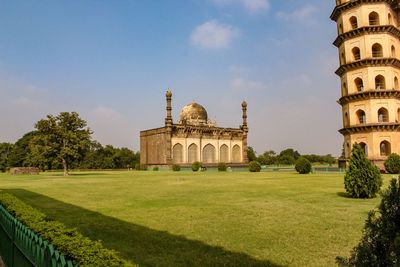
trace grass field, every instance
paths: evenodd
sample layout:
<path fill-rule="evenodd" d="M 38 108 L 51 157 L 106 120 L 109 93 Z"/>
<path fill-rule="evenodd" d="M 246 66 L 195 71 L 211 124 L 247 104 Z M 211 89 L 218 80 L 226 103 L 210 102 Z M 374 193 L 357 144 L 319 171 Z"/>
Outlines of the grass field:
<path fill-rule="evenodd" d="M 368 211 L 377 206 L 379 199 L 367 200 L 357 200 L 346 197 L 343 188 L 343 174 L 314 174 L 302 176 L 292 173 L 228 173 L 206 172 L 202 173 L 180 172 L 90 172 L 86 173 L 75 173 L 66 178 L 57 173 L 45 173 L 38 176 L 11 176 L 0 173 L 0 188 L 15 195 L 45 213 L 71 227 L 76 227 L 86 236 L 102 240 L 106 247 L 117 250 L 123 258 L 137 263 L 141 266 L 335 266 L 335 256 L 347 256 L 352 247 L 358 243 Z M 385 187 L 390 177 L 386 176 Z"/>

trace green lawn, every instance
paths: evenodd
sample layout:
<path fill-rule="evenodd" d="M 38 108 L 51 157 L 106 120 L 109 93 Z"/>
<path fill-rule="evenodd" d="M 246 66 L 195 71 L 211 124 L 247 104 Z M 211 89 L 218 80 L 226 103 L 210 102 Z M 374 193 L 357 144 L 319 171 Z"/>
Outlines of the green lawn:
<path fill-rule="evenodd" d="M 102 240 L 106 247 L 119 251 L 121 256 L 142 266 L 335 266 L 335 256 L 347 256 L 352 247 L 358 243 L 367 213 L 379 203 L 379 199 L 361 200 L 347 198 L 343 189 L 343 174 L 314 174 L 302 176 L 294 173 L 228 173 L 206 172 L 202 173 L 180 172 L 94 172 L 90 173 L 75 173 L 66 179 L 57 173 L 45 173 L 38 176 L 11 176 L 0 173 L 0 188 L 15 195 L 47 214 L 71 227 L 77 227 L 85 236 Z M 390 177 L 385 176 L 385 187 Z"/>

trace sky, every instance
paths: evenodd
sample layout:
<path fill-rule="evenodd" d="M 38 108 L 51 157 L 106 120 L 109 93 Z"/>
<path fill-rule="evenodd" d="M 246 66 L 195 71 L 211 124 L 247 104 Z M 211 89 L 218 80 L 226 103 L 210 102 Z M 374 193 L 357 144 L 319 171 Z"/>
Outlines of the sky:
<path fill-rule="evenodd" d="M 178 121 L 181 108 L 194 100 L 204 106 L 210 118 L 222 127 L 238 127 L 242 122 L 241 102 L 246 99 L 248 106 L 249 144 L 259 153 L 269 150 L 279 151 L 291 147 L 304 154 L 312 153 L 340 155 L 343 141 L 338 131 L 341 127 L 341 110 L 336 101 L 340 96 L 339 78 L 334 73 L 338 66 L 337 50 L 332 44 L 336 36 L 336 25 L 329 18 L 334 6 L 334 0 L 117 0 L 89 0 L 79 1 L 59 0 L 0 0 L 0 142 L 15 142 L 25 133 L 34 129 L 34 123 L 48 115 L 66 111 L 77 111 L 94 132 L 93 137 L 101 143 L 139 150 L 139 131 L 163 126 L 165 115 L 165 92 L 169 87 L 173 94 L 172 102 L 174 122 Z"/>

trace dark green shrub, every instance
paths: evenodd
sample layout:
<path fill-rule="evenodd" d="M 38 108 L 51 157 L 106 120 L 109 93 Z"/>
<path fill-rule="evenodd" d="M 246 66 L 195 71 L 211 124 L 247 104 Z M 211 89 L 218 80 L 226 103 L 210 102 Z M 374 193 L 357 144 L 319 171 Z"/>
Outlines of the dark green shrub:
<path fill-rule="evenodd" d="M 159 167 L 153 167 L 153 171 L 159 171 Z"/>
<path fill-rule="evenodd" d="M 391 153 L 388 158 L 384 163 L 385 169 L 388 173 L 393 174 L 399 174 L 400 172 L 400 155 L 399 155 L 395 153 Z"/>
<path fill-rule="evenodd" d="M 304 157 L 300 157 L 296 162 L 295 167 L 296 171 L 300 174 L 309 174 L 311 171 L 312 167 L 310 161 Z"/>
<path fill-rule="evenodd" d="M 250 172 L 260 172 L 261 170 L 261 165 L 256 161 L 251 161 L 248 166 Z"/>
<path fill-rule="evenodd" d="M 45 214 L 40 212 L 8 193 L 0 192 L 0 204 L 13 216 L 27 227 L 40 236 L 51 243 L 61 253 L 65 256 L 72 259 L 74 264 L 84 267 L 95 266 L 108 266 L 112 267 L 125 266 L 133 266 L 132 264 L 120 259 L 115 251 L 107 249 L 105 249 L 100 241 L 93 241 L 86 237 L 85 237 L 75 229 L 66 228 L 62 223 L 48 219 Z"/>
<path fill-rule="evenodd" d="M 175 171 L 180 171 L 181 169 L 180 165 L 176 164 L 172 165 L 172 170 Z"/>
<path fill-rule="evenodd" d="M 379 169 L 368 160 L 361 146 L 356 143 L 353 147 L 352 152 L 349 163 L 349 167 L 345 174 L 344 181 L 346 191 L 354 198 L 374 198 L 379 191 L 382 184 L 382 178 Z"/>
<path fill-rule="evenodd" d="M 202 164 L 200 162 L 196 161 L 197 162 L 193 162 L 191 167 L 193 172 L 197 172 L 198 171 L 202 168 Z"/>
<path fill-rule="evenodd" d="M 377 211 L 371 211 L 368 216 L 364 228 L 363 236 L 358 246 L 354 248 L 349 259 L 337 258 L 337 262 L 342 266 L 399 266 L 400 264 L 400 180 L 393 179 L 389 187 L 382 195 L 382 199 Z"/>
<path fill-rule="evenodd" d="M 218 165 L 218 171 L 223 172 L 227 171 L 227 167 L 226 163 L 222 162 L 221 161 Z"/>

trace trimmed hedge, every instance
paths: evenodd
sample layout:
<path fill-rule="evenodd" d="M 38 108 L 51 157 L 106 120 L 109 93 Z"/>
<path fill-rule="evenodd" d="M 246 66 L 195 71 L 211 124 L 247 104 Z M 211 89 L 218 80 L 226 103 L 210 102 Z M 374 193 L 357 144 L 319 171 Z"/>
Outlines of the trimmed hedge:
<path fill-rule="evenodd" d="M 310 161 L 304 157 L 300 157 L 296 162 L 295 167 L 296 171 L 300 174 L 309 174 L 311 172 L 312 168 Z"/>
<path fill-rule="evenodd" d="M 176 164 L 172 165 L 172 170 L 176 172 L 180 171 L 181 169 L 180 165 Z"/>
<path fill-rule="evenodd" d="M 400 155 L 396 154 L 397 153 L 392 153 L 392 155 L 391 153 L 385 162 L 384 161 L 384 166 L 386 171 L 391 174 L 399 174 L 400 172 Z"/>
<path fill-rule="evenodd" d="M 198 171 L 202 168 L 202 164 L 200 162 L 196 161 L 197 162 L 193 162 L 191 167 L 193 172 L 197 172 Z"/>
<path fill-rule="evenodd" d="M 6 210 L 22 223 L 34 232 L 39 235 L 44 239 L 49 241 L 58 251 L 68 258 L 72 259 L 74 265 L 78 265 L 82 267 L 94 266 L 115 267 L 121 266 L 128 267 L 138 266 L 130 263 L 119 258 L 116 251 L 104 248 L 100 241 L 93 241 L 86 237 L 85 237 L 75 229 L 70 229 L 61 223 L 57 221 L 50 220 L 45 214 L 28 205 L 14 196 L 7 193 L 1 192 L 0 195 L 0 202 Z"/>
<path fill-rule="evenodd" d="M 227 170 L 227 164 L 223 162 L 220 162 L 218 165 L 218 171 L 222 172 L 226 172 Z"/>
<path fill-rule="evenodd" d="M 256 161 L 251 161 L 248 166 L 250 172 L 260 172 L 261 170 L 261 165 Z"/>

